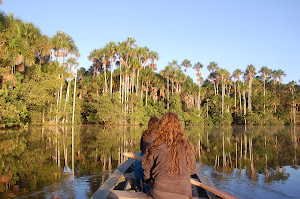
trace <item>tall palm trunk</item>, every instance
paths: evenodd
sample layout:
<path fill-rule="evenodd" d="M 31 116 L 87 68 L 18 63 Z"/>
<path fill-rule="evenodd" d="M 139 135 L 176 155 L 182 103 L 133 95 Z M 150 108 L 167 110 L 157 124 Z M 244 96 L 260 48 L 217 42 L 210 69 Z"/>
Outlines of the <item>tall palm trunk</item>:
<path fill-rule="evenodd" d="M 215 96 L 217 94 L 215 81 L 213 79 L 214 90 Z"/>
<path fill-rule="evenodd" d="M 225 86 L 223 80 L 222 83 L 222 119 L 224 116 L 224 100 L 225 90 Z"/>
<path fill-rule="evenodd" d="M 110 83 L 110 93 L 112 93 L 112 83 L 113 69 L 113 64 L 111 59 L 111 70 Z"/>
<path fill-rule="evenodd" d="M 122 94 L 121 96 L 122 92 L 121 90 L 122 88 L 121 87 L 122 83 L 122 79 L 121 70 L 122 66 L 121 68 L 122 65 L 120 60 L 120 82 L 119 93 L 120 101 L 122 101 L 122 99 L 121 100 Z M 122 102 L 122 103 L 123 103 L 124 102 Z"/>
<path fill-rule="evenodd" d="M 242 101 L 241 92 L 239 84 L 239 83 L 238 81 L 238 85 L 239 99 L 240 113 L 241 118 L 242 116 Z"/>
<path fill-rule="evenodd" d="M 201 95 L 200 94 L 201 90 L 201 86 L 199 82 L 199 88 L 198 101 L 198 108 L 199 112 L 201 107 L 200 108 L 201 105 L 201 101 L 200 99 Z"/>
<path fill-rule="evenodd" d="M 74 119 L 75 109 L 75 105 L 76 91 L 76 84 L 77 80 L 76 82 L 77 78 L 77 67 L 76 69 L 75 75 L 74 82 L 75 80 L 74 85 L 74 90 L 73 99 L 73 103 L 72 118 L 72 124 L 74 124 L 74 121 L 75 117 Z"/>
<path fill-rule="evenodd" d="M 174 81 L 172 81 L 172 89 L 171 87 L 172 91 L 172 96 L 173 94 L 173 92 L 174 88 L 173 90 L 174 86 Z"/>
<path fill-rule="evenodd" d="M 139 78 L 139 74 L 140 70 L 138 68 L 137 70 L 137 78 L 136 91 L 136 95 L 138 95 L 139 87 L 139 80 L 138 82 Z"/>
<path fill-rule="evenodd" d="M 169 112 L 169 74 L 167 77 L 167 91 L 168 89 L 167 98 L 167 109 Z"/>
<path fill-rule="evenodd" d="M 104 63 L 104 69 L 105 83 L 105 92 L 106 94 L 108 90 L 107 89 L 107 83 L 106 70 L 106 63 Z"/>
<path fill-rule="evenodd" d="M 59 105 L 62 97 L 62 93 L 63 81 L 63 72 L 61 75 L 61 80 L 62 78 L 61 83 L 60 89 L 59 100 Z M 60 66 L 63 68 L 61 56 L 60 57 Z"/>
<path fill-rule="evenodd" d="M 266 107 L 265 100 L 265 78 L 263 77 L 264 91 L 264 103 L 263 101 L 264 105 L 264 114 L 265 112 L 265 107 L 266 109 L 265 105 Z"/>
<path fill-rule="evenodd" d="M 243 94 L 244 106 L 244 115 L 246 115 L 246 92 L 247 91 L 243 90 Z"/>
<path fill-rule="evenodd" d="M 251 96 L 252 98 L 252 86 L 253 78 L 254 77 L 250 76 L 249 83 L 248 98 L 248 112 L 251 112 L 252 110 L 252 103 L 251 100 L 252 102 Z"/>
<path fill-rule="evenodd" d="M 235 111 L 235 120 L 236 118 L 237 113 L 236 104 L 236 100 L 237 102 L 236 95 L 236 82 L 234 82 L 234 86 L 235 98 L 235 107 L 234 105 Z"/>
<path fill-rule="evenodd" d="M 146 82 L 146 105 L 147 107 L 147 103 L 148 93 L 148 82 Z"/>

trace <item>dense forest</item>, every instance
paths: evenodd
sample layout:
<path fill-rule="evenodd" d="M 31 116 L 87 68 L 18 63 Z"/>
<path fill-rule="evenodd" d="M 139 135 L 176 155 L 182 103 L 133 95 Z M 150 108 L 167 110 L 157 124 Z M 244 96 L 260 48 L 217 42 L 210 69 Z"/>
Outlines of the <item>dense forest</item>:
<path fill-rule="evenodd" d="M 87 59 L 93 62 L 92 66 L 78 67 L 79 50 L 71 36 L 61 31 L 51 37 L 42 34 L 40 29 L 32 23 L 27 23 L 10 15 L 0 11 L 0 127 L 22 126 L 29 124 L 42 124 L 47 125 L 72 123 L 72 114 L 74 113 L 74 123 L 97 123 L 109 125 L 137 125 L 147 123 L 151 116 L 155 115 L 160 117 L 168 111 L 177 113 L 185 125 L 236 124 L 299 124 L 299 104 L 300 90 L 295 81 L 285 84 L 281 83 L 285 74 L 283 70 L 273 70 L 266 66 L 254 66 L 249 64 L 244 72 L 237 68 L 232 74 L 212 60 L 206 67 L 201 62 L 193 63 L 187 59 L 181 61 L 171 60 L 163 70 L 155 72 L 157 68 L 156 62 L 159 58 L 159 54 L 147 47 L 140 47 L 135 39 L 130 37 L 126 41 L 118 42 L 112 41 L 91 51 Z M 192 81 L 188 73 L 192 68 L 197 77 L 197 82 Z M 205 80 L 202 76 L 202 70 L 209 70 L 210 74 Z"/>

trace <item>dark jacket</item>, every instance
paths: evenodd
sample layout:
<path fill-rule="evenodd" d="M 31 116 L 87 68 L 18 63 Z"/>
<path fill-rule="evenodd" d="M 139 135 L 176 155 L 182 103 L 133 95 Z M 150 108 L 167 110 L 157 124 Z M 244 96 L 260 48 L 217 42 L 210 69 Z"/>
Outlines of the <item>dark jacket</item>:
<path fill-rule="evenodd" d="M 146 150 L 149 145 L 151 145 L 151 144 L 154 140 L 155 136 L 153 135 L 144 136 L 146 135 L 144 134 L 148 131 L 144 131 L 146 132 L 143 132 L 143 134 L 141 138 L 140 145 L 140 149 L 142 152 L 142 154 L 146 154 Z"/>
<path fill-rule="evenodd" d="M 190 181 L 190 175 L 196 173 L 196 163 L 194 157 L 190 157 L 191 159 L 190 161 L 192 165 L 191 172 L 188 171 L 187 167 L 187 163 L 185 154 L 183 150 L 179 152 L 180 161 L 181 167 L 181 174 L 175 174 L 169 177 L 166 169 L 167 165 L 167 158 L 166 154 L 167 152 L 167 148 L 165 143 L 157 148 L 153 159 L 147 161 L 144 170 L 144 180 L 150 183 L 150 196 L 151 194 L 151 189 L 158 190 L 164 192 L 174 193 L 192 197 L 192 187 Z"/>

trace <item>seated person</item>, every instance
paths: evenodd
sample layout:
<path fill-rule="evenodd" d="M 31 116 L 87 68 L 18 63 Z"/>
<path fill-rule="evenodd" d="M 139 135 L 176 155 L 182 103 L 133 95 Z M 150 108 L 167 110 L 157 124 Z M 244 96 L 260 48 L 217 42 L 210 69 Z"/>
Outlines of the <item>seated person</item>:
<path fill-rule="evenodd" d="M 184 131 L 178 115 L 173 113 L 168 112 L 161 118 L 155 138 L 152 144 L 148 148 L 142 164 L 144 171 L 144 180 L 147 184 L 149 189 L 149 195 L 154 198 L 163 199 L 171 198 L 174 199 L 178 198 L 179 199 L 192 197 L 192 187 L 189 176 L 196 173 L 196 164 L 193 145 L 189 141 L 184 135 Z"/>
<path fill-rule="evenodd" d="M 159 121 L 159 118 L 158 118 L 154 116 L 149 120 L 148 125 L 148 129 L 144 131 L 141 138 L 140 147 L 141 152 L 141 157 L 144 157 L 147 148 L 153 141 L 155 136 Z M 143 181 L 144 174 L 143 176 L 144 169 L 142 167 L 142 163 L 138 161 L 136 161 L 134 165 L 134 172 L 137 178 L 141 181 Z M 148 187 L 144 186 L 144 190 L 147 194 L 147 188 Z"/>

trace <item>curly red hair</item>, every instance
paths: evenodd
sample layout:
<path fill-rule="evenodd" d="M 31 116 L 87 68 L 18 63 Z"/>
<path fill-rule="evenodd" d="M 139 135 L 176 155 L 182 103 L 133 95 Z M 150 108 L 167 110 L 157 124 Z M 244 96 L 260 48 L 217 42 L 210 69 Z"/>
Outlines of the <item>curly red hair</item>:
<path fill-rule="evenodd" d="M 164 144 L 168 147 L 167 156 L 167 171 L 169 176 L 176 174 L 181 174 L 182 169 L 180 166 L 180 162 L 185 160 L 180 160 L 179 155 L 179 151 L 182 150 L 184 151 L 188 167 L 187 169 L 190 171 L 195 161 L 193 161 L 195 157 L 194 154 L 194 147 L 184 135 L 184 131 L 178 115 L 174 113 L 168 112 L 161 119 L 159 123 L 154 142 L 148 147 L 143 163 L 143 168 L 146 164 L 146 160 L 147 161 L 154 157 L 157 147 Z"/>

